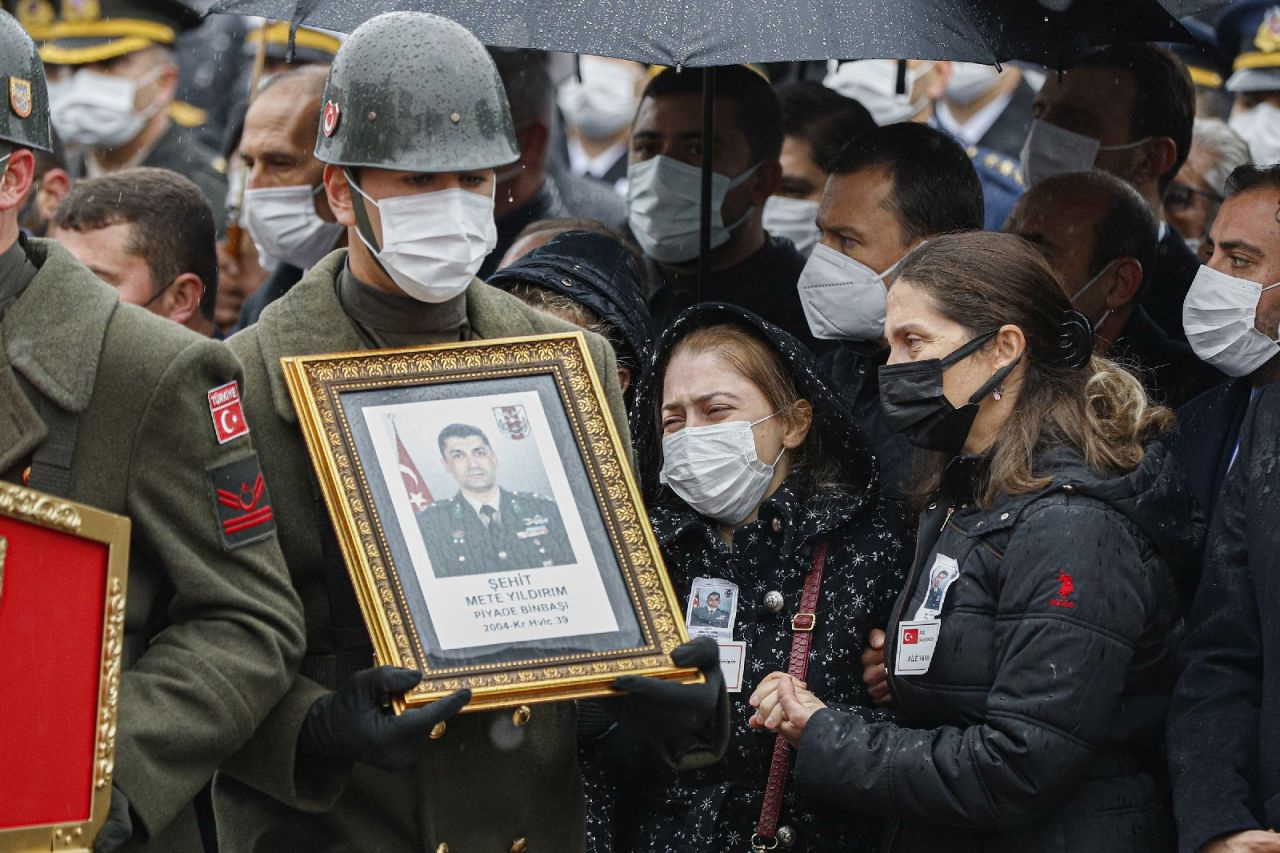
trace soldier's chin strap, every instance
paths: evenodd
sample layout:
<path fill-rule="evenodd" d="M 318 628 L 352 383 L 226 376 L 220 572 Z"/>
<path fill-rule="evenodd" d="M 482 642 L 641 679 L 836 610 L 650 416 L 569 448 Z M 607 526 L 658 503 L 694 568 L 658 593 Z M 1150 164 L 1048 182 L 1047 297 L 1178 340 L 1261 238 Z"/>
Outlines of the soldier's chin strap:
<path fill-rule="evenodd" d="M 353 191 L 351 196 L 353 209 L 358 233 L 370 250 L 370 256 L 377 266 L 388 278 L 392 278 L 389 272 L 379 259 L 378 254 L 381 250 L 381 243 L 375 234 L 365 206 L 366 196 L 349 167 L 343 166 L 343 173 L 349 185 Z"/>

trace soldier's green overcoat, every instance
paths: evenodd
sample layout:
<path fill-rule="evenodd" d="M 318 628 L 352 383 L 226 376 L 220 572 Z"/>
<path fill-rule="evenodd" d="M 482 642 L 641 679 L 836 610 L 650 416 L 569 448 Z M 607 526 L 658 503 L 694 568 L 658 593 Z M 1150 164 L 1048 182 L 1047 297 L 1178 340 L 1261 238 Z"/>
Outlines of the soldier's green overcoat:
<path fill-rule="evenodd" d="M 41 398 L 79 415 L 68 498 L 132 518 L 122 687 L 116 744 L 115 779 L 141 821 L 142 840 L 128 849 L 199 851 L 192 799 L 223 760 L 241 746 L 288 687 L 303 650 L 302 614 L 273 534 L 228 549 L 223 543 L 209 470 L 254 459 L 253 432 L 220 445 L 215 437 L 207 392 L 241 377 L 239 365 L 226 347 L 139 308 L 120 303 L 117 295 L 53 241 L 31 240 L 28 255 L 39 272 L 0 321 L 0 474 L 14 479 L 49 432 L 37 409 Z"/>
<path fill-rule="evenodd" d="M 304 716 L 313 702 L 352 673 L 373 663 L 371 648 L 301 434 L 280 365 L 281 357 L 364 349 L 354 324 L 338 302 L 336 283 L 347 253 L 341 249 L 322 260 L 285 296 L 266 309 L 256 325 L 234 336 L 229 344 L 246 365 L 246 403 L 275 500 L 282 548 L 306 615 L 308 649 L 299 677 L 253 739 L 224 769 L 215 783 L 214 798 L 223 852 L 295 850 L 436 851 L 442 843 L 451 851 L 507 851 L 522 838 L 530 851 L 580 852 L 585 846 L 584 802 L 576 756 L 575 713 L 572 703 L 534 706 L 527 725 L 515 726 L 511 712 L 467 713 L 450 720 L 443 738 L 427 742 L 423 759 L 410 772 L 388 773 L 361 763 L 346 767 L 318 766 L 296 752 Z M 474 279 L 465 295 L 472 338 L 481 339 L 576 331 L 575 327 L 538 313 L 516 299 Z M 588 345 L 625 446 L 629 443 L 613 352 L 601 337 L 589 333 Z"/>

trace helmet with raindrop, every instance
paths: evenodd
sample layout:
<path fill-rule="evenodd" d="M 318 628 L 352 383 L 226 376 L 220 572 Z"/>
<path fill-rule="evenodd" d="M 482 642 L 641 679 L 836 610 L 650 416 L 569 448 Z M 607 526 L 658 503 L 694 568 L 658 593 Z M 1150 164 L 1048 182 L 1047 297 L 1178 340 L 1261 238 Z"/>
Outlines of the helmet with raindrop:
<path fill-rule="evenodd" d="M 52 150 L 47 86 L 45 72 L 34 42 L 18 21 L 6 12 L 0 11 L 0 83 L 2 96 L 7 97 L 7 101 L 0 110 L 0 141 L 26 148 Z"/>
<path fill-rule="evenodd" d="M 332 64 L 326 84 L 315 156 L 323 162 L 350 167 L 369 167 L 418 172 L 449 172 L 494 168 L 514 162 L 519 158 L 508 100 L 494 62 L 479 40 L 459 23 L 437 15 L 414 12 L 393 12 L 376 16 L 358 27 L 341 46 Z"/>

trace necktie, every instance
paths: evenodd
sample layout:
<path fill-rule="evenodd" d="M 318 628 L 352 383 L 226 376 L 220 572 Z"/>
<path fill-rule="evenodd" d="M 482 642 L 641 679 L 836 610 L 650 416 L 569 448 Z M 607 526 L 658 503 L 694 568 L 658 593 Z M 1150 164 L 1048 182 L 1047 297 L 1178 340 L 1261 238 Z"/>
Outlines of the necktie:
<path fill-rule="evenodd" d="M 487 504 L 480 507 L 480 515 L 486 527 L 491 535 L 497 534 L 498 529 L 497 512 L 495 508 Z"/>

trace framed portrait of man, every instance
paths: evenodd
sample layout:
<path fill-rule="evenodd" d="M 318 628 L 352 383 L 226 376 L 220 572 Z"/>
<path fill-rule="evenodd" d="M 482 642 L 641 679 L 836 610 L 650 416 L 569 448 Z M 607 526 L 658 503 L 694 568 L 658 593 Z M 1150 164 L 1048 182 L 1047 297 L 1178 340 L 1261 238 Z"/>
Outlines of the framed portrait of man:
<path fill-rule="evenodd" d="M 127 518 L 0 481 L 0 672 L 0 808 L 0 851 L 88 850 L 106 818 L 110 805 L 123 640 L 130 524 Z"/>
<path fill-rule="evenodd" d="M 464 686 L 472 688 L 471 710 L 607 694 L 612 679 L 629 673 L 696 681 L 697 672 L 675 668 L 667 655 L 688 636 L 636 488 L 625 449 L 615 429 L 581 333 L 285 359 L 284 368 L 306 441 L 371 635 L 378 663 L 419 669 L 425 679 L 404 697 L 404 705 L 425 703 Z"/>

